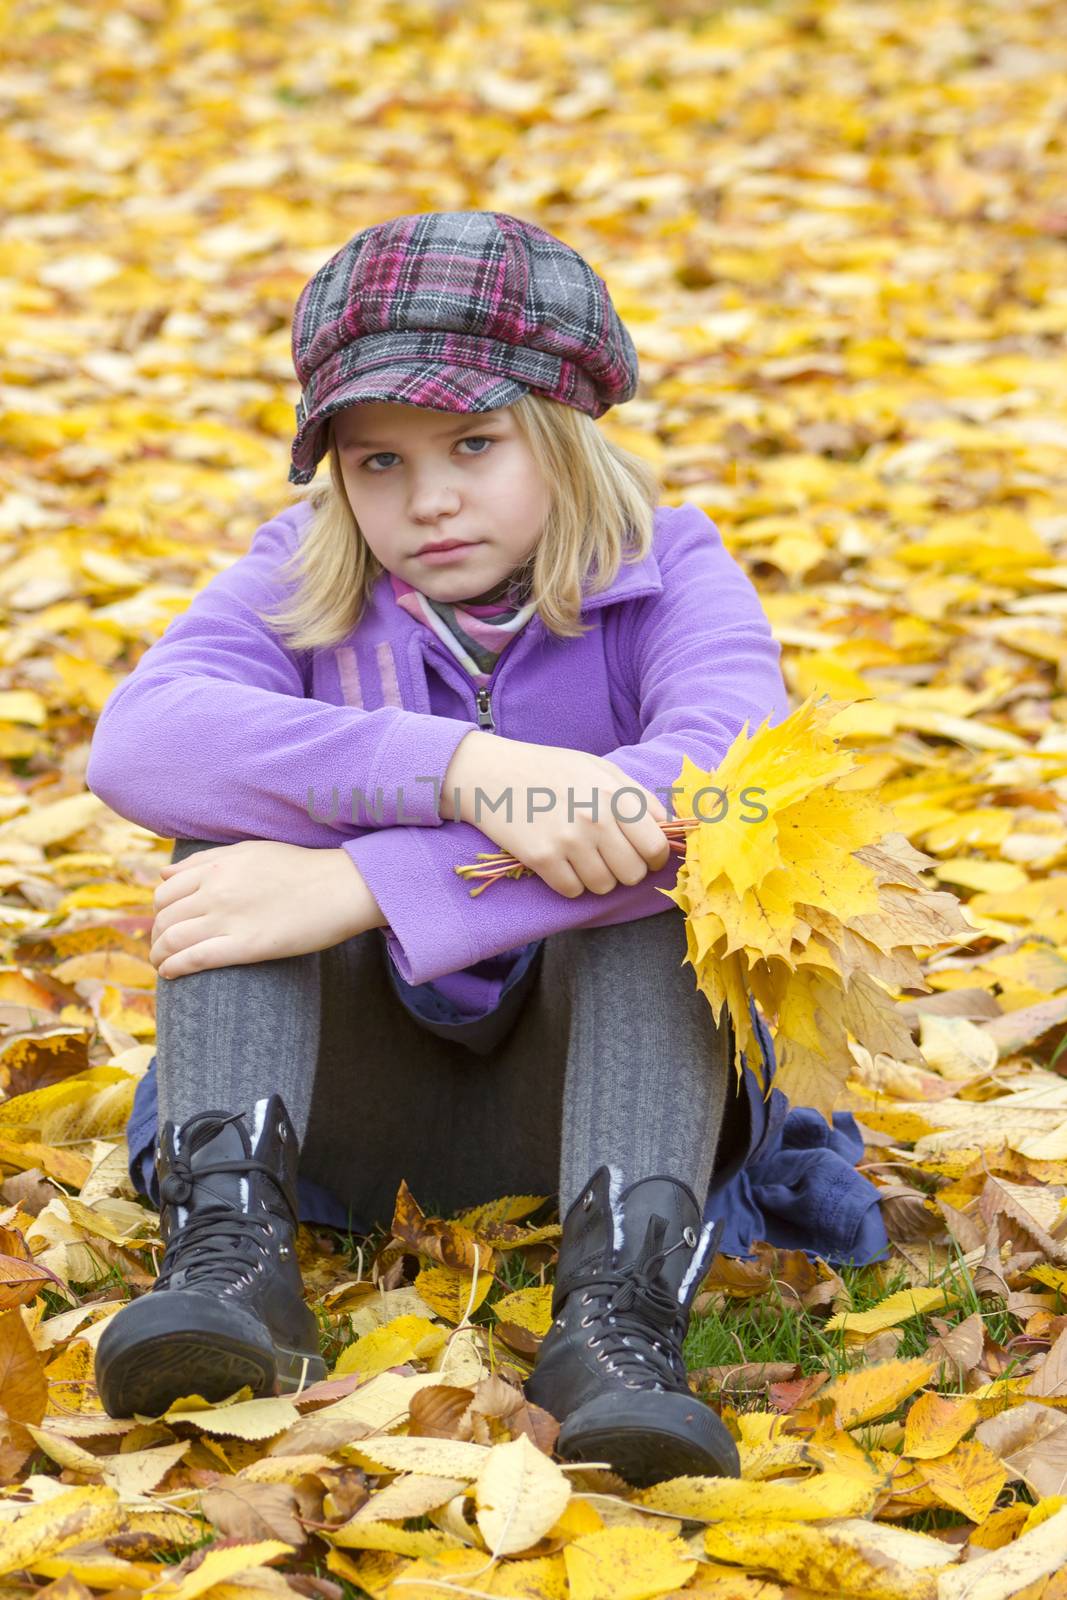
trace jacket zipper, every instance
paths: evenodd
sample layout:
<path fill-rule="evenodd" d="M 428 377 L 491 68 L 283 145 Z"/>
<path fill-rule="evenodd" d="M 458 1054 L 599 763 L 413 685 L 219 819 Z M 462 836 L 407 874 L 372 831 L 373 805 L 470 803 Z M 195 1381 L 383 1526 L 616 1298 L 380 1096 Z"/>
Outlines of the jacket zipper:
<path fill-rule="evenodd" d="M 492 732 L 496 731 L 495 725 L 492 715 L 491 698 L 488 688 L 483 686 L 476 689 L 476 706 L 478 727 Z"/>

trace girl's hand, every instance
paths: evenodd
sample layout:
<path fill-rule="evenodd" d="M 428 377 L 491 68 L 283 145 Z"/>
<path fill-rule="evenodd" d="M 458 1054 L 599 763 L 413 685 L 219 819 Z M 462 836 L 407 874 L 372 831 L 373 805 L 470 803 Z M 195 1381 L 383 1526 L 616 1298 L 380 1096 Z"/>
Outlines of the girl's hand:
<path fill-rule="evenodd" d="M 249 840 L 196 852 L 182 860 L 164 865 L 154 897 L 156 912 L 151 934 L 150 960 L 161 977 L 172 978 L 211 968 L 269 960 L 327 948 L 371 927 L 385 925 L 380 909 L 351 857 L 341 848 L 306 848 L 280 842 Z"/>
<path fill-rule="evenodd" d="M 458 745 L 443 782 L 441 816 L 452 817 L 453 789 L 459 789 L 461 820 L 470 822 L 561 894 L 573 899 L 587 890 L 604 895 L 620 884 L 634 885 L 670 860 L 670 843 L 659 824 L 670 819 L 664 802 L 608 759 L 568 747 L 545 746 L 475 731 Z M 491 802 L 504 795 L 504 803 L 494 812 L 484 798 L 476 814 L 475 791 L 480 787 Z M 536 810 L 549 802 L 544 792 L 526 799 L 530 789 L 547 790 L 555 800 L 550 810 Z M 612 808 L 613 798 L 620 817 L 637 820 L 617 820 Z M 641 796 L 647 809 L 641 814 Z"/>

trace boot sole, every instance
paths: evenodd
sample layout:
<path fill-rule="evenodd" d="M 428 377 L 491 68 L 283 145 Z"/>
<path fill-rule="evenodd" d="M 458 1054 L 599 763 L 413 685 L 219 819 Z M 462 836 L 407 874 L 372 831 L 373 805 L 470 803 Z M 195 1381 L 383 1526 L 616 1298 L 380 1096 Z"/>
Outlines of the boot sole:
<path fill-rule="evenodd" d="M 194 1393 L 215 1404 L 248 1384 L 256 1397 L 288 1394 L 326 1377 L 327 1367 L 320 1354 L 263 1342 L 263 1325 L 215 1300 L 191 1293 L 180 1307 L 173 1292 L 155 1302 L 150 1294 L 117 1312 L 98 1342 L 95 1364 L 97 1390 L 105 1410 L 111 1417 L 160 1416 L 178 1399 Z"/>
<path fill-rule="evenodd" d="M 696 1398 L 676 1391 L 623 1391 L 619 1394 L 600 1394 L 569 1415 L 561 1426 L 556 1445 L 558 1455 L 573 1461 L 606 1461 L 634 1487 L 644 1487 L 669 1478 L 687 1475 L 740 1477 L 740 1461 L 734 1441 L 719 1417 Z"/>

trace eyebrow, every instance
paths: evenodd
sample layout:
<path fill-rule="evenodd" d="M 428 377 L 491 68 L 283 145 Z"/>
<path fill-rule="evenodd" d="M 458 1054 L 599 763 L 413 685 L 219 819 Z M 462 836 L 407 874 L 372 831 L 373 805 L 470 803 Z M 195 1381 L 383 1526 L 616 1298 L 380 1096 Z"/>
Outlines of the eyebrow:
<path fill-rule="evenodd" d="M 462 421 L 435 434 L 434 437 L 445 438 L 453 437 L 474 427 L 500 421 L 499 412 L 466 413 Z M 370 446 L 388 447 L 389 442 L 360 436 L 346 437 L 342 444 L 359 448 Z"/>

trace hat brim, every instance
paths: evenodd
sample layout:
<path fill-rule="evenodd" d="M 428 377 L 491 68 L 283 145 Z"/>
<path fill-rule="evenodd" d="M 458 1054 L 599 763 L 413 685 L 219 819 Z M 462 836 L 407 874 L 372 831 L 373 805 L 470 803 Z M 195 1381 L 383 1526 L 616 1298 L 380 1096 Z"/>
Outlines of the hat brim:
<path fill-rule="evenodd" d="M 326 452 L 326 425 L 333 414 L 353 405 L 378 401 L 389 402 L 454 413 L 480 413 L 511 405 L 530 391 L 530 386 L 509 377 L 449 363 L 430 363 L 423 358 L 416 361 L 397 361 L 347 381 L 319 400 L 298 429 L 291 448 L 290 483 L 305 484 L 313 479 L 318 463 Z"/>

